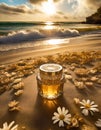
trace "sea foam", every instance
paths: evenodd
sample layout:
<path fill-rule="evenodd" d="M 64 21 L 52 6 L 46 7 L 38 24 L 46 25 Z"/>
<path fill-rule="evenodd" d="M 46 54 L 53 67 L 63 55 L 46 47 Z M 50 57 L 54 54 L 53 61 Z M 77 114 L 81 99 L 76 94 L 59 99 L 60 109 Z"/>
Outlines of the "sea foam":
<path fill-rule="evenodd" d="M 32 41 L 39 40 L 43 38 L 48 38 L 46 39 L 51 38 L 65 38 L 79 36 L 79 34 L 80 36 L 79 31 L 75 30 L 65 29 L 67 30 L 63 29 L 52 29 L 48 30 L 48 29 L 43 30 L 45 29 L 42 29 L 38 30 L 26 30 L 14 31 L 10 32 L 7 36 L 1 36 L 0 39 L 0 44 L 9 43 L 18 43 Z"/>

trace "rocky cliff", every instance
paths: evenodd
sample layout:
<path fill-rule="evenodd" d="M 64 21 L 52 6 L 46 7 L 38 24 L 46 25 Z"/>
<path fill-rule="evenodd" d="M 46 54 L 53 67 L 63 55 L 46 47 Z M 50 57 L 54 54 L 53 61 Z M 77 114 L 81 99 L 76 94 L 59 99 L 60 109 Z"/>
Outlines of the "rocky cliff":
<path fill-rule="evenodd" d="M 101 7 L 99 8 L 98 8 L 97 12 L 90 16 L 86 18 L 86 23 L 95 24 L 101 24 Z"/>

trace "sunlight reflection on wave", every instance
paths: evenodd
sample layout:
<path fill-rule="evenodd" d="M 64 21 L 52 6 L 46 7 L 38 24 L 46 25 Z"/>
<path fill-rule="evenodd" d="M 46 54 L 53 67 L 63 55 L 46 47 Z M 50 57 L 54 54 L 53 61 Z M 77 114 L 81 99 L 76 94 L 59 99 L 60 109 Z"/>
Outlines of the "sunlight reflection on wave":
<path fill-rule="evenodd" d="M 44 29 L 51 30 L 49 29 L 54 29 L 55 27 L 53 22 L 49 21 L 45 23 Z"/>
<path fill-rule="evenodd" d="M 51 45 L 56 45 L 65 43 L 69 43 L 69 38 L 68 40 L 60 39 L 51 39 L 49 40 L 48 41 L 47 39 L 46 44 Z"/>
<path fill-rule="evenodd" d="M 47 25 L 53 25 L 54 23 L 55 22 L 48 21 L 44 23 Z"/>
<path fill-rule="evenodd" d="M 56 28 L 52 25 L 46 25 L 44 28 L 44 29 L 49 30 Z"/>

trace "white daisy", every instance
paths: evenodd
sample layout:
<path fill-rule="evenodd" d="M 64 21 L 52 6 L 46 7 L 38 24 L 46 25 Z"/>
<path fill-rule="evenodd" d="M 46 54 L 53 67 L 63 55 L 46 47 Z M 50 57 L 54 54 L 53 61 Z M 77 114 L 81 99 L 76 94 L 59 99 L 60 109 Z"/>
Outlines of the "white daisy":
<path fill-rule="evenodd" d="M 63 127 L 64 125 L 64 121 L 66 124 L 70 124 L 71 118 L 71 114 L 67 113 L 69 112 L 67 108 L 66 110 L 65 107 L 60 108 L 62 107 L 58 107 L 57 110 L 57 112 L 54 112 L 54 116 L 52 118 L 53 121 L 54 119 L 53 124 L 54 124 L 58 122 L 59 122 L 59 127 Z"/>
<path fill-rule="evenodd" d="M 101 119 L 98 119 L 95 124 L 97 127 L 101 127 Z"/>
<path fill-rule="evenodd" d="M 99 106 L 95 104 L 94 101 L 90 101 L 89 98 L 87 101 L 83 99 L 81 103 L 80 101 L 80 104 L 83 105 L 79 108 L 83 109 L 82 112 L 85 116 L 89 116 L 88 115 L 90 111 L 91 115 L 93 115 L 93 112 L 98 112 L 99 111 L 97 107 Z"/>
<path fill-rule="evenodd" d="M 14 125 L 15 121 L 12 121 L 8 126 L 8 123 L 6 121 L 3 125 L 3 128 L 0 128 L 0 130 L 17 130 L 18 125 Z"/>

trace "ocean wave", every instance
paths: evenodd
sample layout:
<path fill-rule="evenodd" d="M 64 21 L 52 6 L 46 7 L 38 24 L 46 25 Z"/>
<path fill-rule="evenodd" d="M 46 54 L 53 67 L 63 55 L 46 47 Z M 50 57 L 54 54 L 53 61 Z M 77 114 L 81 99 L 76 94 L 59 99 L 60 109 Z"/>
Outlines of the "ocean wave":
<path fill-rule="evenodd" d="M 30 41 L 39 40 L 43 38 L 57 38 L 61 37 L 62 38 L 73 37 L 78 36 L 80 35 L 78 30 L 73 30 L 67 29 L 69 30 L 61 29 L 53 29 L 47 30 L 49 29 L 42 29 L 44 30 L 40 29 L 42 30 L 33 30 L 35 31 L 30 30 L 14 31 L 13 31 L 6 36 L 4 36 L 0 37 L 0 41 L 1 45 L 3 43 L 15 43 L 26 42 Z"/>

